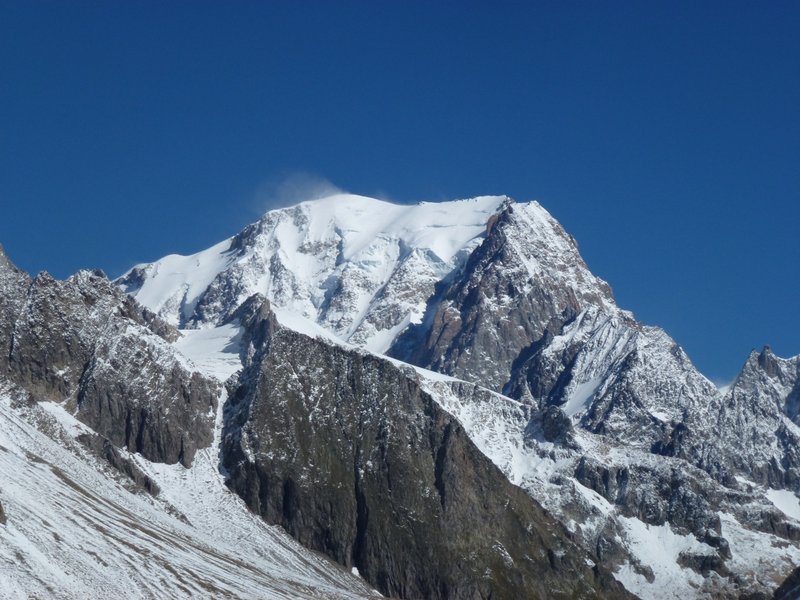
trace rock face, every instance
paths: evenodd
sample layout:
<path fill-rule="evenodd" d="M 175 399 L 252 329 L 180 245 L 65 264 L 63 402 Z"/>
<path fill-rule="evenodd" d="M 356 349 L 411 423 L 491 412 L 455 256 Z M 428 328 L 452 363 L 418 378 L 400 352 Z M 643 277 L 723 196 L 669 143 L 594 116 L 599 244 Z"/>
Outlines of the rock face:
<path fill-rule="evenodd" d="M 507 204 L 504 210 L 489 221 L 487 236 L 470 257 L 464 268 L 429 306 L 426 321 L 419 327 L 408 330 L 395 344 L 389 354 L 430 369 L 476 382 L 500 392 L 508 381 L 514 364 L 521 360 L 546 333 L 558 332 L 587 305 L 611 306 L 613 302 L 609 286 L 591 274 L 579 254 L 576 243 L 537 202 L 523 205 Z"/>
<path fill-rule="evenodd" d="M 798 418 L 798 400 L 800 396 L 800 357 L 782 359 L 775 356 L 767 346 L 760 353 L 752 352 L 739 375 L 725 395 L 711 428 L 718 442 L 711 450 L 698 439 L 679 442 L 680 451 L 696 462 L 704 461 L 718 466 L 722 472 L 719 477 L 739 475 L 771 488 L 800 492 L 800 430 L 797 426 Z"/>
<path fill-rule="evenodd" d="M 97 344 L 80 383 L 77 398 L 78 418 L 119 447 L 125 447 L 154 461 L 190 465 L 196 451 L 211 444 L 213 437 L 213 423 L 219 386 L 198 373 L 189 371 L 176 357 L 171 347 L 156 338 L 144 339 L 138 334 L 126 335 L 127 325 L 118 324 L 102 342 Z"/>
<path fill-rule="evenodd" d="M 44 272 L 32 280 L 15 268 L 4 256 L 0 256 L 0 285 L 3 289 L 0 335 L 5 346 L 3 369 L 11 380 L 22 386 L 38 400 L 69 401 L 75 408 L 77 417 L 120 448 L 125 447 L 155 461 L 189 465 L 197 449 L 209 445 L 212 440 L 214 411 L 219 390 L 218 384 L 190 370 L 169 343 L 178 337 L 179 333 L 125 295 L 100 272 L 83 271 L 64 281 L 57 281 Z"/>
<path fill-rule="evenodd" d="M 575 424 L 559 407 L 551 406 L 542 413 L 534 406 L 495 394 L 473 384 L 447 379 L 421 371 L 417 374 L 422 387 L 462 423 L 470 438 L 505 473 L 509 480 L 527 491 L 561 522 L 568 524 L 577 541 L 597 554 L 597 559 L 631 590 L 645 598 L 695 597 L 734 598 L 767 593 L 763 582 L 782 578 L 800 559 L 794 522 L 774 506 L 757 486 L 736 481 L 729 488 L 712 478 L 710 474 L 680 458 L 655 454 L 648 449 L 627 446 Z"/>
<path fill-rule="evenodd" d="M 245 321 L 250 360 L 226 409 L 223 450 L 231 488 L 270 523 L 280 524 L 305 546 L 324 552 L 349 568 L 353 566 L 383 593 L 404 598 L 515 598 L 627 597 L 624 591 L 604 570 L 588 568 L 585 554 L 570 541 L 566 531 L 549 517 L 527 494 L 509 483 L 500 471 L 475 447 L 458 421 L 446 412 L 405 373 L 384 359 L 310 338 L 279 326 L 266 305 L 253 301 L 239 314 Z"/>
<path fill-rule="evenodd" d="M 30 277 L 18 269 L 9 259 L 0 245 L 0 346 L 3 350 L 0 354 L 0 367 L 3 371 L 7 370 L 12 338 L 15 324 L 25 302 L 26 292 L 30 284 Z"/>
<path fill-rule="evenodd" d="M 791 573 L 791 574 L 779 587 L 775 592 L 773 596 L 774 600 L 796 600 L 800 595 L 800 566 Z"/>
<path fill-rule="evenodd" d="M 141 470 L 132 460 L 125 456 L 107 439 L 95 434 L 89 434 L 83 433 L 76 438 L 96 456 L 107 463 L 130 480 L 136 488 L 143 490 L 154 496 L 158 496 L 160 489 L 157 483 Z"/>
<path fill-rule="evenodd" d="M 513 396 L 540 407 L 558 407 L 584 429 L 639 448 L 650 449 L 686 418 L 702 422 L 719 402 L 720 395 L 714 386 L 694 368 L 682 349 L 659 328 L 642 326 L 623 311 L 607 311 L 591 306 L 558 331 L 536 345 L 528 358 L 517 367 L 507 391 Z"/>

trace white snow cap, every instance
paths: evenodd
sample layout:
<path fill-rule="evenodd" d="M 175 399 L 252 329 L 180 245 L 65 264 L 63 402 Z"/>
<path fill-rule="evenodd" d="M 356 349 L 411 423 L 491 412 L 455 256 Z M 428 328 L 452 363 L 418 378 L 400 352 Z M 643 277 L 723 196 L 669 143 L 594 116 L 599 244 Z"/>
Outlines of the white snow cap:
<path fill-rule="evenodd" d="M 239 234 L 191 256 L 170 255 L 155 262 L 139 265 L 121 278 L 138 301 L 175 325 L 198 327 L 217 325 L 250 295 L 261 292 L 276 308 L 291 311 L 324 327 L 339 338 L 378 351 L 385 351 L 396 335 L 410 323 L 420 322 L 434 284 L 460 265 L 485 236 L 488 220 L 512 201 L 506 196 L 485 196 L 448 202 L 401 205 L 359 195 L 339 194 L 271 211 Z M 202 301 L 214 291 L 216 304 Z M 202 315 L 195 313 L 202 302 Z"/>

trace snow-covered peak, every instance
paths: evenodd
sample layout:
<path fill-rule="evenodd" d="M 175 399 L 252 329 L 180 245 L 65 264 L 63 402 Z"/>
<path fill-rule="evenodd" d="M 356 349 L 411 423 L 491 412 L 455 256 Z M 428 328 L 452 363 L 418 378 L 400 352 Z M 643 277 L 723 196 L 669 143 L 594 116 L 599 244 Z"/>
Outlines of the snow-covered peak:
<path fill-rule="evenodd" d="M 506 228 L 506 239 L 514 248 L 517 255 L 526 268 L 531 281 L 542 279 L 546 280 L 549 287 L 571 290 L 583 306 L 598 305 L 610 312 L 618 312 L 611 291 L 606 282 L 592 274 L 580 254 L 576 241 L 548 211 L 537 202 L 515 205 L 510 216 L 511 226 Z"/>
<path fill-rule="evenodd" d="M 513 370 L 545 335 L 553 335 L 583 310 L 595 306 L 611 315 L 619 312 L 607 283 L 592 274 L 579 253 L 576 242 L 550 214 L 536 202 L 510 205 L 489 220 L 485 240 L 471 255 L 465 267 L 443 285 L 431 304 L 423 327 L 409 329 L 389 351 L 393 356 L 441 372 L 484 385 L 496 391 L 503 391 Z"/>
<path fill-rule="evenodd" d="M 742 370 L 726 392 L 731 404 L 748 402 L 767 410 L 768 405 L 773 405 L 797 424 L 800 423 L 800 356 L 782 358 L 775 355 L 769 346 L 765 346 L 760 353 L 754 350 L 750 354 Z"/>
<path fill-rule="evenodd" d="M 440 203 L 421 202 L 413 205 L 396 204 L 364 196 L 348 194 L 338 194 L 321 199 L 306 201 L 292 207 L 270 211 L 258 222 L 270 229 L 277 216 L 290 216 L 297 229 L 285 227 L 275 232 L 285 249 L 324 242 L 334 236 L 341 238 L 343 259 L 347 261 L 356 259 L 380 237 L 401 241 L 410 249 L 430 250 L 443 261 L 448 261 L 471 240 L 484 231 L 488 218 L 510 199 L 504 196 L 486 196 Z M 299 245 L 292 236 L 296 231 L 304 235 Z"/>
<path fill-rule="evenodd" d="M 276 308 L 289 310 L 322 326 L 340 338 L 377 351 L 384 351 L 402 329 L 421 320 L 429 297 L 433 294 L 435 284 L 461 264 L 484 236 L 490 219 L 511 201 L 505 196 L 486 196 L 448 202 L 402 205 L 357 195 L 339 194 L 271 211 L 237 235 L 192 256 L 170 255 L 153 263 L 138 265 L 118 280 L 136 299 L 172 324 L 190 328 L 222 324 L 243 301 L 256 292 L 265 295 Z"/>

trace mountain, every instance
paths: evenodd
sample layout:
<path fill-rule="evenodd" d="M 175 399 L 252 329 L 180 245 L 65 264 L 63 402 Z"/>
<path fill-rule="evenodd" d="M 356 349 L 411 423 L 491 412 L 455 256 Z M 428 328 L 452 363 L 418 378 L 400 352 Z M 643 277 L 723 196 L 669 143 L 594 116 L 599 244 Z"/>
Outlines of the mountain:
<path fill-rule="evenodd" d="M 0 341 L 4 349 L 0 363 L 0 565 L 0 598 L 53 597 L 63 598 L 122 597 L 258 596 L 274 598 L 375 598 L 372 587 L 326 560 L 310 554 L 281 531 L 252 516 L 226 487 L 218 469 L 222 409 L 227 393 L 219 378 L 235 371 L 224 344 L 196 344 L 207 366 L 201 369 L 176 350 L 181 334 L 125 295 L 100 272 L 82 272 L 61 283 L 44 274 L 32 279 L 14 267 L 0 248 Z"/>
<path fill-rule="evenodd" d="M 660 598 L 767 598 L 800 562 L 800 427 L 800 358 L 780 359 L 767 348 L 750 356 L 737 380 L 724 393 L 709 382 L 663 329 L 642 324 L 615 303 L 610 287 L 589 271 L 574 240 L 542 206 L 495 195 L 451 202 L 398 205 L 360 196 L 338 195 L 269 212 L 235 236 L 191 256 L 171 256 L 135 267 L 112 283 L 101 272 L 82 272 L 63 282 L 19 272 L 0 252 L 0 340 L 8 350 L 1 361 L 4 445 L 15 458 L 2 473 L 21 472 L 34 488 L 49 468 L 47 484 L 55 490 L 47 510 L 61 513 L 77 488 L 94 490 L 84 512 L 93 523 L 112 518 L 116 529 L 95 529 L 103 544 L 102 560 L 124 572 L 140 595 L 153 595 L 152 580 L 167 578 L 175 594 L 245 595 L 242 586 L 271 597 L 368 597 L 372 591 L 401 598 L 623 597 Z M 21 508 L 31 497 L 17 487 L 0 485 L 6 524 L 0 530 L 0 550 L 14 573 L 8 591 L 45 594 L 86 561 L 76 527 L 54 528 Z M 49 579 L 36 578 L 44 537 L 54 531 L 73 545 L 48 559 Z M 244 566 L 241 580 L 214 570 L 227 559 Z M 171 561 L 160 538 L 192 548 Z M 60 447 L 58 454 L 33 450 L 29 438 Z M 126 556 L 160 556 L 149 571 Z M 112 585 L 96 573 L 82 593 Z M 265 556 L 283 557 L 265 570 Z"/>
<path fill-rule="evenodd" d="M 533 597 L 626 597 L 622 589 L 604 569 L 595 569 L 591 554 L 572 543 L 570 534 L 526 494 L 511 484 L 497 467 L 480 452 L 459 423 L 419 386 L 413 371 L 409 373 L 385 359 L 287 329 L 277 322 L 265 298 L 255 295 L 244 305 L 240 315 L 247 359 L 228 406 L 223 433 L 223 465 L 229 476 L 229 485 L 259 515 L 282 526 L 302 543 L 356 569 L 383 593 L 406 598 L 473 598 L 512 597 L 523 593 Z"/>
<path fill-rule="evenodd" d="M 148 265 L 138 265 L 118 281 L 125 290 L 172 325 L 192 328 L 223 323 L 253 293 L 262 293 L 274 307 L 310 319 L 342 339 L 376 352 L 384 352 L 399 332 L 421 319 L 436 284 L 464 262 L 478 244 L 489 219 L 508 199 L 504 197 L 484 197 L 444 204 L 423 203 L 406 207 L 359 196 L 338 195 L 271 212 L 232 238 L 189 257 L 169 256 Z"/>

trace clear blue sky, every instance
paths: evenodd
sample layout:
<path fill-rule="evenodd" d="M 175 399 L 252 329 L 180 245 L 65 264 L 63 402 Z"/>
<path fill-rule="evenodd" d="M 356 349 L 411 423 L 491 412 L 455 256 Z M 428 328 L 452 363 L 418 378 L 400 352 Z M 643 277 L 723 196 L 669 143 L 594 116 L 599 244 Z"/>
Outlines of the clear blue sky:
<path fill-rule="evenodd" d="M 98 266 L 115 276 L 133 264 L 173 252 L 192 253 L 236 232 L 265 208 L 265 192 L 298 171 L 322 177 L 349 191 L 407 202 L 506 192 L 519 200 L 538 199 L 578 240 L 591 269 L 611 283 L 620 304 L 646 322 L 661 325 L 683 345 L 701 369 L 716 381 L 733 378 L 750 349 L 768 343 L 781 355 L 800 354 L 800 243 L 800 2 L 301 2 L 8 2 L 0 2 L 0 241 L 17 264 L 32 272 L 47 270 L 61 278 L 82 267 Z"/>

